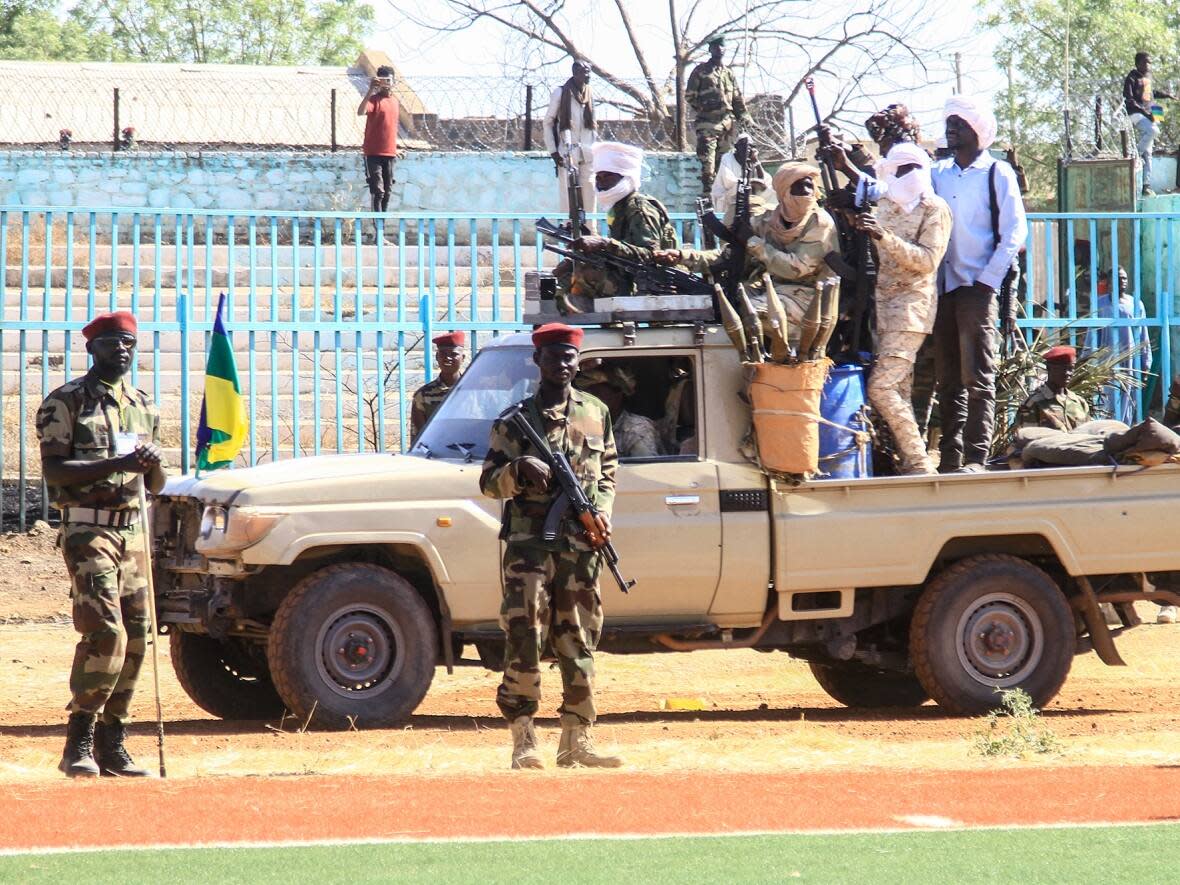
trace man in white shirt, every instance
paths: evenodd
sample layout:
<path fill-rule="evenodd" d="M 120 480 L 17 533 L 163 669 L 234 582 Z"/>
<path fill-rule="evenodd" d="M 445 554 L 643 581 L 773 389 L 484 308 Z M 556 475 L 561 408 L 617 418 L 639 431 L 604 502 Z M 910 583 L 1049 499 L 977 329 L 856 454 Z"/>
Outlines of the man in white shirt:
<path fill-rule="evenodd" d="M 577 166 L 583 209 L 588 215 L 596 211 L 596 195 L 593 165 L 592 148 L 596 140 L 596 129 L 590 85 L 590 69 L 587 63 L 579 60 L 572 63 L 572 77 L 553 91 L 543 125 L 545 145 L 557 168 L 560 205 L 563 213 L 568 213 L 569 209 L 565 163 L 572 162 Z"/>
<path fill-rule="evenodd" d="M 997 124 L 992 110 L 971 97 L 952 96 L 945 108 L 947 146 L 953 155 L 935 164 L 932 176 L 935 192 L 949 204 L 953 221 L 950 241 L 938 275 L 939 298 L 934 332 L 936 373 L 942 425 L 940 473 L 984 471 L 989 454 L 994 423 L 998 309 L 998 292 L 1027 236 L 1027 223 L 1015 172 L 1007 163 L 993 159 L 987 151 L 995 139 Z M 1005 318 L 1006 334 L 1011 331 L 1012 319 Z"/>

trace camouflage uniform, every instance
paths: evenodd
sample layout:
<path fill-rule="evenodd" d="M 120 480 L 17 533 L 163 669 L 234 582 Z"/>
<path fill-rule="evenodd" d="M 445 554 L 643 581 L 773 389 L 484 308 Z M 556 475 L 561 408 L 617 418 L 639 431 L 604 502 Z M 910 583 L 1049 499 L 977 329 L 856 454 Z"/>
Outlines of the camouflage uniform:
<path fill-rule="evenodd" d="M 1079 395 L 1067 389 L 1057 394 L 1045 383 L 1021 405 L 1017 413 L 1016 426 L 1035 426 L 1064 431 L 1070 431 L 1090 420 L 1090 408 L 1088 403 Z"/>
<path fill-rule="evenodd" d="M 74 628 L 81 634 L 70 675 L 71 713 L 102 714 L 103 723 L 126 723 L 150 632 L 145 565 L 139 513 L 139 490 L 143 477 L 136 473 L 118 473 L 88 485 L 49 486 L 51 501 L 64 513 L 59 542 L 71 580 Z M 135 433 L 138 445 L 160 442 L 158 410 L 144 392 L 132 388 L 126 378 L 109 388 L 92 372 L 51 392 L 41 405 L 36 420 L 42 458 L 57 457 L 81 461 L 96 461 L 116 457 L 116 432 Z M 98 524 L 115 519 L 136 520 L 125 528 Z"/>
<path fill-rule="evenodd" d="M 932 466 L 916 422 L 911 399 L 915 360 L 923 343 L 933 328 L 937 307 L 936 274 L 950 237 L 952 218 L 946 202 L 932 194 L 923 197 L 913 212 L 907 213 L 889 199 L 883 200 L 877 213 L 878 222 L 886 233 L 876 243 L 879 259 L 879 268 L 876 294 L 877 358 L 867 386 L 870 403 L 888 424 L 905 472 L 931 472 Z"/>
<path fill-rule="evenodd" d="M 678 248 L 679 243 L 667 210 L 658 199 L 639 193 L 633 193 L 615 203 L 607 215 L 610 242 L 606 250 L 617 256 L 637 262 L 651 262 L 653 250 Z M 572 276 L 559 276 L 559 283 L 571 295 L 593 298 L 602 298 L 631 295 L 634 290 L 633 280 L 624 274 L 577 264 Z"/>
<path fill-rule="evenodd" d="M 695 67 L 689 76 L 684 98 L 695 113 L 696 153 L 701 165 L 702 194 L 708 195 L 721 157 L 734 146 L 738 128 L 747 118 L 746 107 L 733 72 L 724 64 L 715 64 L 710 60 Z"/>
<path fill-rule="evenodd" d="M 503 564 L 503 597 L 500 620 L 506 636 L 505 668 L 496 703 L 508 721 L 536 715 L 541 695 L 540 662 L 548 641 L 557 658 L 564 688 L 560 716 L 585 724 L 593 723 L 596 715 L 593 699 L 593 653 L 601 634 L 603 615 L 598 583 L 602 556 L 587 545 L 578 524 L 569 519 L 556 540 L 548 543 L 541 537 L 544 518 L 553 496 L 524 489 L 518 481 L 514 461 L 530 453 L 530 445 L 510 425 L 499 419 L 494 423 L 480 478 L 481 491 L 490 497 L 506 499 L 501 537 L 506 543 Z M 609 514 L 613 503 L 617 457 L 609 412 L 603 403 L 591 395 L 573 388 L 566 404 L 545 410 L 534 396 L 524 401 L 525 413 L 536 427 L 539 420 L 553 449 L 565 452 L 589 499 L 603 512 Z"/>
<path fill-rule="evenodd" d="M 1170 427 L 1174 427 L 1180 424 L 1180 375 L 1174 380 L 1171 387 L 1168 398 L 1165 404 L 1163 415 L 1163 423 Z"/>
<path fill-rule="evenodd" d="M 662 454 L 657 427 L 651 418 L 626 411 L 622 411 L 614 425 L 617 452 L 620 458 L 637 457 L 655 457 Z"/>
<path fill-rule="evenodd" d="M 411 442 L 416 440 L 429 419 L 442 403 L 453 388 L 446 384 L 440 376 L 417 389 L 413 394 L 410 419 Z"/>

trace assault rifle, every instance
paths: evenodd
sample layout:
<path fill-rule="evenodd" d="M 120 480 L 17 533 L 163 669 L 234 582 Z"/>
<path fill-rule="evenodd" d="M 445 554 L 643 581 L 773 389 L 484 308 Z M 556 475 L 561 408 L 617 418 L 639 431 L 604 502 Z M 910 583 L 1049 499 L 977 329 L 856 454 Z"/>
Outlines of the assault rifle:
<path fill-rule="evenodd" d="M 715 277 L 721 284 L 725 297 L 736 309 L 738 301 L 738 288 L 744 280 L 746 271 L 746 242 L 734 233 L 748 226 L 750 218 L 750 181 L 752 161 L 748 136 L 742 135 L 735 144 L 734 154 L 740 168 L 740 175 L 737 186 L 733 226 L 728 229 L 715 214 L 707 198 L 699 198 L 697 202 L 698 219 L 702 226 L 727 245 L 726 252 L 716 266 L 711 268 Z"/>
<path fill-rule="evenodd" d="M 645 292 L 656 295 L 684 295 L 713 296 L 712 286 L 699 276 L 671 267 L 642 263 L 603 252 L 583 252 L 546 243 L 544 249 L 586 266 L 615 271 L 629 277 Z M 536 231 L 571 247 L 578 237 L 569 235 L 546 219 L 542 218 L 536 222 Z"/>
<path fill-rule="evenodd" d="M 568 222 L 570 234 L 575 236 L 592 232 L 587 224 L 578 169 L 578 165 L 573 160 L 573 154 L 574 148 L 570 131 L 566 129 L 565 136 L 565 145 L 566 149 L 564 163 L 568 208 Z"/>
<path fill-rule="evenodd" d="M 596 519 L 599 511 L 586 495 L 564 452 L 555 451 L 533 426 L 524 413 L 522 404 L 502 416 L 527 439 L 537 454 L 548 466 L 559 493 L 550 506 L 543 523 L 542 538 L 547 541 L 555 541 L 560 533 L 561 524 L 571 512 L 580 524 L 590 546 L 599 553 L 624 594 L 635 584 L 635 580 L 626 581 L 619 568 L 619 557 L 610 539 L 600 532 Z"/>
<path fill-rule="evenodd" d="M 830 212 L 837 226 L 842 255 L 828 260 L 829 267 L 841 277 L 841 314 L 848 317 L 842 348 L 849 359 L 857 361 L 868 312 L 875 292 L 877 269 L 869 236 L 854 229 L 844 218 L 840 210 Z M 816 98 L 814 80 L 810 77 L 805 80 L 816 120 L 816 130 L 820 146 L 818 155 L 828 208 L 834 210 L 833 199 L 838 192 L 835 163 L 831 156 L 832 142 L 830 131 L 824 126 Z M 871 211 L 866 199 L 858 202 L 853 199 L 850 209 L 859 215 Z M 847 296 L 850 287 L 851 299 Z"/>

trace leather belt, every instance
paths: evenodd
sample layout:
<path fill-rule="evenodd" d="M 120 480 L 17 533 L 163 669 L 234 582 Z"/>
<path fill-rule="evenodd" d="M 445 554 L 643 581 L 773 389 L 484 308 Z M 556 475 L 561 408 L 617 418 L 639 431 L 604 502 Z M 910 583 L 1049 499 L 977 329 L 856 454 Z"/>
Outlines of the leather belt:
<path fill-rule="evenodd" d="M 124 528 L 137 524 L 140 520 L 140 513 L 138 509 L 115 510 L 86 507 L 66 507 L 63 516 L 63 521 L 72 524 L 84 524 L 116 528 Z"/>

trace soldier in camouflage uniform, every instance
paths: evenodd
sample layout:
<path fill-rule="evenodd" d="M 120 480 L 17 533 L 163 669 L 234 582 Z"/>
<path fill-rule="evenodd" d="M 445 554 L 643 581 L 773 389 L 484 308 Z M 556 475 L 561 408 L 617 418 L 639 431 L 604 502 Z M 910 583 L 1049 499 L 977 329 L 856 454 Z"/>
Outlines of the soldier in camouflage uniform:
<path fill-rule="evenodd" d="M 636 147 L 614 142 L 599 142 L 594 145 L 595 178 L 599 207 L 607 212 L 609 237 L 584 236 L 574 242 L 574 250 L 586 252 L 603 251 L 636 262 L 650 262 L 655 250 L 676 248 L 678 241 L 667 210 L 659 200 L 638 192 L 644 152 Z M 555 271 L 559 287 L 568 294 L 589 298 L 604 298 L 634 294 L 634 282 L 629 275 L 606 269 L 592 268 L 580 264 L 572 268 L 564 262 Z"/>
<path fill-rule="evenodd" d="M 649 417 L 631 412 L 626 409 L 626 400 L 635 393 L 637 383 L 634 373 L 624 365 L 604 365 L 600 359 L 597 365 L 580 369 L 575 382 L 577 387 L 602 401 L 607 406 L 610 413 L 618 458 L 658 457 L 663 454 L 660 443 L 660 434 L 655 422 Z"/>
<path fill-rule="evenodd" d="M 165 480 L 157 410 L 145 393 L 131 387 L 126 377 L 135 354 L 137 323 L 133 314 L 122 312 L 98 316 L 82 330 L 94 365 L 87 374 L 51 392 L 41 405 L 36 419 L 44 477 L 53 502 L 63 515 L 59 542 L 70 577 L 74 628 L 80 633 L 70 677 L 71 703 L 66 745 L 59 768 L 69 777 L 104 775 L 139 777 L 150 773 L 135 766 L 123 745 L 125 729 L 150 630 L 139 494 L 141 481 L 153 493 L 161 490 Z"/>
<path fill-rule="evenodd" d="M 437 336 L 431 340 L 435 347 L 435 358 L 439 371 L 439 376 L 414 392 L 412 399 L 410 420 L 411 430 L 411 442 L 416 441 L 427 421 L 445 399 L 460 377 L 465 356 L 465 333 L 460 331 Z"/>
<path fill-rule="evenodd" d="M 744 101 L 732 70 L 722 63 L 724 40 L 720 36 L 708 41 L 710 60 L 695 66 L 688 79 L 684 98 L 695 113 L 696 152 L 701 168 L 702 194 L 709 195 L 721 157 L 733 147 L 739 129 L 747 125 L 749 121 Z"/>
<path fill-rule="evenodd" d="M 598 582 L 602 555 L 591 547 L 577 522 L 568 520 L 554 542 L 542 539 L 543 520 L 554 497 L 549 466 L 530 451 L 530 443 L 509 423 L 499 418 L 493 426 L 479 486 L 487 496 L 506 500 L 501 537 L 505 542 L 501 622 L 506 638 L 504 675 L 497 693 L 497 704 L 510 725 L 513 741 L 512 768 L 542 769 L 533 723 L 541 695 L 540 664 L 547 642 L 557 659 L 564 689 L 559 713 L 563 730 L 556 763 L 560 766 L 619 767 L 621 760 L 596 753 L 589 734 L 596 715 L 593 697 L 594 655 L 604 621 Z M 525 416 L 552 447 L 565 453 L 589 498 L 599 510 L 599 530 L 609 537 L 617 459 L 609 411 L 599 400 L 570 386 L 577 372 L 582 329 L 550 323 L 532 333 L 540 379 L 538 392 L 521 403 Z"/>
<path fill-rule="evenodd" d="M 933 329 L 937 306 L 936 273 L 949 241 L 953 221 L 947 203 L 934 194 L 930 176 L 930 158 L 923 149 L 912 143 L 898 143 L 880 164 L 886 190 L 876 216 L 864 214 L 854 216 L 854 226 L 870 235 L 876 244 L 879 264 L 876 299 L 877 358 L 868 382 L 868 397 L 873 407 L 884 419 L 892 432 L 903 475 L 935 472 L 917 425 L 911 399 L 915 360 L 924 341 Z"/>
<path fill-rule="evenodd" d="M 1090 406 L 1081 396 L 1067 389 L 1076 363 L 1076 350 L 1066 344 L 1047 350 L 1044 357 L 1047 373 L 1047 381 L 1021 405 L 1017 412 L 1016 426 L 1037 426 L 1063 431 L 1070 431 L 1090 420 Z"/>

